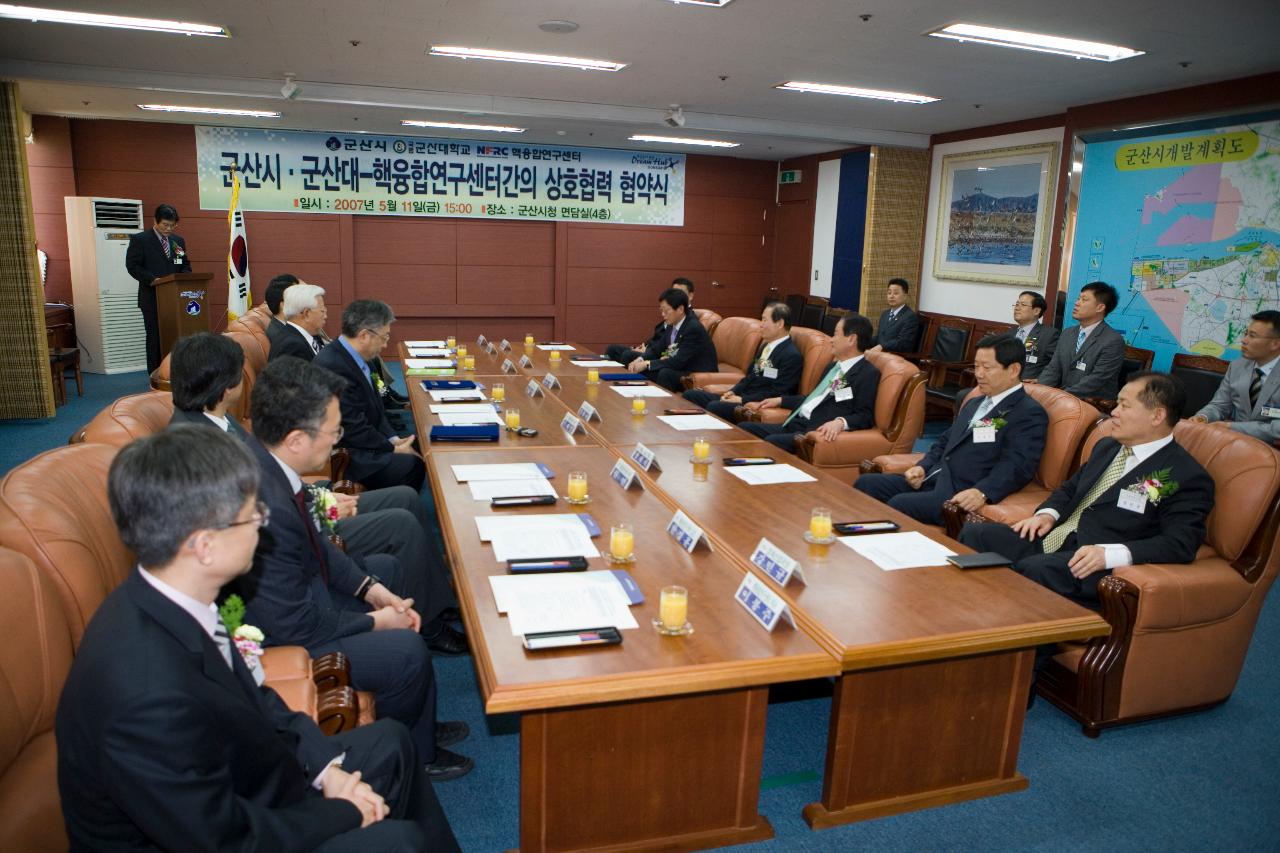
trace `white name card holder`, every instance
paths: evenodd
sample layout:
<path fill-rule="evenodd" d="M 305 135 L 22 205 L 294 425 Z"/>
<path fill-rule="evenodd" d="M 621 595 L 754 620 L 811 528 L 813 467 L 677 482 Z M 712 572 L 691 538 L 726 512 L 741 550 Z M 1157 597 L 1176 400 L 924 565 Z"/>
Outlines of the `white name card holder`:
<path fill-rule="evenodd" d="M 477 346 L 485 346 L 488 341 L 485 335 L 480 334 L 476 341 Z"/>
<path fill-rule="evenodd" d="M 531 398 L 543 396 L 543 392 L 541 387 L 536 380 L 530 379 L 526 387 L 526 394 Z"/>
<path fill-rule="evenodd" d="M 486 352 L 491 356 L 496 356 L 497 352 L 497 349 L 493 343 L 494 342 L 488 342 L 485 346 Z"/>
<path fill-rule="evenodd" d="M 751 615 L 759 623 L 771 633 L 780 622 L 785 622 L 795 628 L 795 622 L 784 600 L 770 589 L 765 583 L 749 572 L 743 579 L 735 593 L 735 598 Z"/>
<path fill-rule="evenodd" d="M 580 430 L 585 431 L 580 420 L 576 416 L 571 413 L 566 413 L 560 424 L 561 429 L 566 435 L 571 437 Z"/>
<path fill-rule="evenodd" d="M 766 538 L 762 538 L 750 558 L 751 562 L 758 567 L 781 586 L 785 586 L 794 578 L 807 585 L 799 562 L 789 556 Z"/>
<path fill-rule="evenodd" d="M 505 373 L 516 373 L 516 365 L 509 359 L 504 359 L 501 370 Z"/>
<path fill-rule="evenodd" d="M 522 355 L 518 363 L 520 367 L 531 368 L 533 367 L 533 363 L 531 358 L 527 355 Z"/>
<path fill-rule="evenodd" d="M 643 484 L 639 477 L 638 472 L 625 461 L 620 459 L 611 470 L 610 474 L 610 478 L 625 490 L 629 489 L 633 484 L 638 485 L 643 490 Z"/>
<path fill-rule="evenodd" d="M 667 531 L 687 552 L 692 553 L 700 541 L 706 541 L 709 549 L 711 544 L 706 540 L 704 531 L 689 518 L 681 510 L 677 510 L 668 525 Z"/>
<path fill-rule="evenodd" d="M 511 346 L 510 342 L 506 339 L 502 339 L 499 345 L 499 349 L 506 351 L 511 350 Z"/>
<path fill-rule="evenodd" d="M 542 385 L 548 389 L 552 389 L 561 387 L 559 380 L 551 373 L 547 373 L 542 380 Z"/>
<path fill-rule="evenodd" d="M 654 452 L 647 448 L 642 443 L 638 443 L 630 455 L 630 459 L 637 463 L 644 472 L 653 469 L 661 470 L 661 466 L 657 461 Z"/>
<path fill-rule="evenodd" d="M 595 407 L 588 402 L 584 401 L 577 410 L 577 414 L 580 419 L 587 422 L 592 421 L 593 419 L 602 423 L 602 419 Z"/>

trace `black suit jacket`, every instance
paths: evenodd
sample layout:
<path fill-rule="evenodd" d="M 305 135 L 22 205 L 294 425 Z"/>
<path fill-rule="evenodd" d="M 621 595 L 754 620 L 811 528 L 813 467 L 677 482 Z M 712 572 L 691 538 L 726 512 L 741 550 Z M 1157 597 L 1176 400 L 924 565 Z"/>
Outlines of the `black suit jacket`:
<path fill-rule="evenodd" d="M 171 417 L 170 426 L 178 424 L 193 424 L 218 429 L 218 426 L 201 412 L 187 411 L 175 408 Z M 249 438 L 249 434 L 231 414 L 226 415 L 229 425 L 228 433 L 243 441 Z"/>
<path fill-rule="evenodd" d="M 238 654 L 233 654 L 234 672 L 197 621 L 154 589 L 136 571 L 104 601 L 87 628 L 62 692 L 56 719 L 59 789 L 72 850 L 247 850 L 302 851 L 360 825 L 360 812 L 348 802 L 323 798 L 309 783 L 340 751 L 306 715 L 290 711 L 271 688 L 257 687 Z"/>
<path fill-rule="evenodd" d="M 675 339 L 675 354 L 664 358 L 663 353 L 669 349 L 670 329 L 666 327 L 647 344 L 642 358 L 649 362 L 649 371 L 668 369 L 683 373 L 703 371 L 714 372 L 719 366 L 714 345 L 705 329 L 694 314 L 689 313 L 680 326 Z"/>
<path fill-rule="evenodd" d="M 881 372 L 864 357 L 843 374 L 843 380 L 852 390 L 852 398 L 846 401 L 835 401 L 835 394 L 829 394 L 814 410 L 806 422 L 798 418 L 792 420 L 789 427 L 799 424 L 801 429 L 820 426 L 837 417 L 843 418 L 849 431 L 868 428 L 874 423 L 874 407 Z M 781 406 L 794 411 L 802 405 L 807 395 L 795 394 L 782 397 Z"/>
<path fill-rule="evenodd" d="M 277 322 L 276 326 L 268 324 L 267 334 L 270 344 L 269 361 L 282 356 L 294 356 L 310 363 L 317 354 L 300 331 L 290 324 Z"/>
<path fill-rule="evenodd" d="M 1021 379 L 1038 379 L 1055 354 L 1059 335 L 1059 329 L 1040 322 L 1033 325 L 1024 342 L 1026 352 Z M 1003 337 L 1016 338 L 1019 326 L 1013 325 Z"/>
<path fill-rule="evenodd" d="M 970 488 L 977 488 L 992 503 L 998 502 L 1025 486 L 1035 475 L 1044 447 L 1048 418 L 1042 406 L 1018 387 L 983 418 L 1003 418 L 1007 423 L 996 431 L 994 443 L 975 443 L 969 424 L 984 399 L 978 395 L 964 405 L 947 432 L 938 438 L 918 464 L 938 481 L 933 487 L 952 495 Z"/>
<path fill-rule="evenodd" d="M 1213 505 L 1214 483 L 1211 477 L 1189 453 L 1174 441 L 1145 460 L 1104 493 L 1082 513 L 1077 530 L 1078 545 L 1121 544 L 1127 546 L 1135 563 L 1187 563 L 1192 561 L 1206 534 L 1205 520 Z M 1112 438 L 1099 440 L 1086 464 L 1037 509 L 1054 509 L 1064 521 L 1119 452 L 1121 445 Z M 1179 485 L 1174 493 L 1155 502 L 1148 500 L 1143 514 L 1121 509 L 1116 505 L 1120 490 L 1166 468 L 1170 470 L 1169 479 Z"/>
<path fill-rule="evenodd" d="M 892 311 L 888 309 L 881 314 L 877 329 L 877 342 L 888 352 L 914 352 L 917 345 L 918 317 L 909 305 L 902 305 L 895 320 L 890 317 Z"/>
<path fill-rule="evenodd" d="M 169 238 L 173 258 L 166 256 L 159 238 L 153 228 L 131 235 L 126 253 L 125 262 L 128 273 L 139 282 L 139 299 L 143 299 L 143 294 L 154 293 L 151 286 L 152 281 L 156 278 L 175 273 L 193 271 L 186 253 L 184 238 L 172 233 Z"/>
<path fill-rule="evenodd" d="M 267 505 L 271 513 L 270 524 L 261 530 L 252 572 L 242 580 L 246 601 L 246 620 L 266 632 L 268 644 L 313 646 L 372 630 L 374 620 L 367 613 L 338 609 L 330 594 L 330 589 L 352 596 L 367 576 L 357 563 L 329 542 L 328 538 L 317 530 L 316 535 L 328 573 L 328 584 L 322 579 L 320 563 L 313 552 L 303 520 L 297 509 L 287 476 L 264 446 L 254 438 L 246 441 L 260 468 L 259 499 Z"/>
<path fill-rule="evenodd" d="M 758 349 L 752 366 L 744 376 L 731 388 L 731 393 L 739 396 L 743 402 L 754 402 L 771 397 L 795 394 L 803 368 L 803 357 L 792 339 L 788 336 L 780 341 L 770 354 L 770 363 L 777 371 L 777 377 L 772 379 L 765 377 L 760 366 L 760 359 L 766 345 L 762 343 Z"/>
<path fill-rule="evenodd" d="M 356 361 L 342 344 L 340 338 L 331 342 L 314 358 L 313 363 L 330 370 L 345 380 L 347 384 L 340 396 L 341 417 L 344 434 L 339 444 L 348 450 L 350 458 L 348 478 L 359 481 L 375 474 L 387 465 L 395 448 L 389 439 L 397 434 L 389 421 L 382 398 L 365 377 Z"/>

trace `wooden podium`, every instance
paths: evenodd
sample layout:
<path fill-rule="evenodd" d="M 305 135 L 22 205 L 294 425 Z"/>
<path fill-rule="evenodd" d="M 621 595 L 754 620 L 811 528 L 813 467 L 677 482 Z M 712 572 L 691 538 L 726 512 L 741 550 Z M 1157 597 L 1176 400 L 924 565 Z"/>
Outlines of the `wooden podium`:
<path fill-rule="evenodd" d="M 211 326 L 207 308 L 208 283 L 212 277 L 212 273 L 176 273 L 154 279 L 152 285 L 156 291 L 157 315 L 161 358 L 165 357 L 180 338 L 201 331 L 208 331 Z"/>

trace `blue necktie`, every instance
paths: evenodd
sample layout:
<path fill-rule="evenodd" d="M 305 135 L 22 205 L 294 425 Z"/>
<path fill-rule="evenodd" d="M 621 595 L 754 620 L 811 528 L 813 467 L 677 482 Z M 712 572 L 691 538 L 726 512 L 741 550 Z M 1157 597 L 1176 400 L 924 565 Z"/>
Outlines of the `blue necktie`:
<path fill-rule="evenodd" d="M 1078 353 L 1078 351 L 1087 337 L 1087 333 L 1085 329 L 1081 328 L 1078 335 L 1075 349 Z"/>

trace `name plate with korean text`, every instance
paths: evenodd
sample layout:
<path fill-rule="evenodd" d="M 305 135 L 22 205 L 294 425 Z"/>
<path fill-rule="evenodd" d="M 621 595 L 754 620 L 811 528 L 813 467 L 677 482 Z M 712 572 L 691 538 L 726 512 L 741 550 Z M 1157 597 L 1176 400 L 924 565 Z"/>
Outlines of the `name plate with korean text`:
<path fill-rule="evenodd" d="M 566 413 L 560 424 L 562 431 L 568 436 L 572 436 L 580 430 L 585 431 L 580 420 L 576 416 L 571 413 Z"/>
<path fill-rule="evenodd" d="M 749 572 L 743 579 L 735 593 L 735 598 L 767 631 L 772 632 L 779 623 L 784 621 L 794 627 L 794 620 L 782 598 L 775 593 L 761 580 Z"/>
<path fill-rule="evenodd" d="M 610 474 L 610 478 L 621 486 L 625 490 L 630 488 L 632 484 L 638 485 L 643 490 L 643 484 L 639 477 L 638 472 L 625 461 L 620 459 L 612 468 Z"/>
<path fill-rule="evenodd" d="M 704 531 L 697 525 L 681 510 L 677 510 L 673 516 L 667 527 L 667 531 L 687 552 L 691 553 L 700 541 L 705 539 Z"/>
<path fill-rule="evenodd" d="M 501 370 L 505 373 L 516 373 L 517 369 L 514 363 L 509 359 L 504 359 Z"/>
<path fill-rule="evenodd" d="M 602 419 L 596 409 L 591 403 L 584 401 L 577 410 L 577 414 L 580 419 L 588 422 L 594 420 L 602 422 Z"/>
<path fill-rule="evenodd" d="M 548 389 L 552 389 L 561 387 L 559 380 L 551 373 L 547 373 L 542 380 L 542 385 Z"/>
<path fill-rule="evenodd" d="M 643 471 L 648 471 L 652 469 L 656 469 L 661 470 L 661 466 L 657 461 L 654 452 L 647 448 L 642 443 L 638 443 L 631 453 L 630 458 L 638 464 Z"/>
<path fill-rule="evenodd" d="M 530 379 L 526 387 L 526 395 L 532 398 L 535 397 L 543 396 L 543 392 L 541 387 L 536 380 Z"/>
<path fill-rule="evenodd" d="M 762 538 L 750 558 L 751 562 L 762 570 L 781 586 L 785 587 L 792 578 L 796 578 L 802 583 L 806 583 L 799 561 L 789 556 L 766 538 Z"/>

